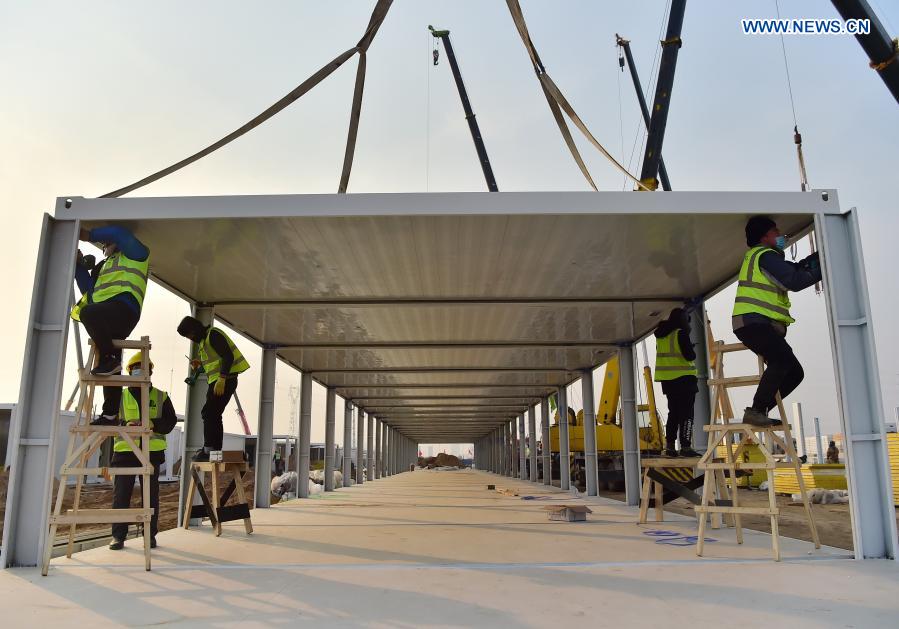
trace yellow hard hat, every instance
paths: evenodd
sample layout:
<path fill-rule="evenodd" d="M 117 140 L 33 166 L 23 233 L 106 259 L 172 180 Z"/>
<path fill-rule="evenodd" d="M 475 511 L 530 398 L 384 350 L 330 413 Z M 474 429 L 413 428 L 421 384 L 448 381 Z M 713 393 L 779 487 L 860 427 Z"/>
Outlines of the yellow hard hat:
<path fill-rule="evenodd" d="M 139 366 L 142 361 L 142 352 L 138 351 L 130 358 L 126 366 L 127 369 L 129 370 L 136 365 Z M 149 365 L 150 369 L 153 370 L 153 365 L 152 360 Z"/>

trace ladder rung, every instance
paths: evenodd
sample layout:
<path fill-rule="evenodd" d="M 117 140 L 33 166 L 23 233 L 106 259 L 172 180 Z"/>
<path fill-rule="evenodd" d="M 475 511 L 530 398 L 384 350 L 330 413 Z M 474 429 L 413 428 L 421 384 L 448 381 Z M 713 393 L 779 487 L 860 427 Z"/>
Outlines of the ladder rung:
<path fill-rule="evenodd" d="M 698 505 L 693 509 L 697 513 L 711 513 L 734 514 L 760 515 L 779 516 L 779 509 L 767 507 L 744 507 L 740 506 L 736 507 L 732 506 Z"/>
<path fill-rule="evenodd" d="M 707 432 L 717 432 L 733 430 L 739 430 L 748 429 L 755 432 L 776 432 L 783 431 L 791 427 L 786 423 L 776 426 L 758 426 L 746 423 L 730 423 L 728 424 L 712 424 L 704 426 L 703 430 Z"/>
<path fill-rule="evenodd" d="M 748 386 L 758 384 L 760 381 L 760 376 L 734 376 L 736 377 L 714 378 L 710 378 L 708 381 L 708 386 L 718 386 L 733 387 Z"/>
<path fill-rule="evenodd" d="M 90 375 L 89 371 L 85 370 L 80 376 L 80 382 L 88 384 L 93 384 L 96 386 L 136 386 L 144 384 L 150 385 L 150 378 L 147 376 L 130 376 L 121 374 L 109 376 L 96 376 Z"/>
<path fill-rule="evenodd" d="M 89 468 L 71 467 L 67 468 L 63 467 L 60 472 L 60 476 L 80 476 L 84 475 L 103 476 L 132 475 L 153 475 L 153 467 L 103 467 Z"/>
<path fill-rule="evenodd" d="M 50 516 L 50 524 L 92 524 L 148 522 L 152 517 L 154 509 L 133 508 L 135 509 L 79 509 L 76 514 L 70 509 L 64 514 Z"/>
<path fill-rule="evenodd" d="M 133 426 L 92 426 L 88 424 L 82 424 L 69 427 L 71 432 L 96 433 L 123 434 L 124 433 L 138 435 L 146 434 L 148 435 L 152 433 L 152 428 L 148 426 L 145 428 L 139 425 Z"/>

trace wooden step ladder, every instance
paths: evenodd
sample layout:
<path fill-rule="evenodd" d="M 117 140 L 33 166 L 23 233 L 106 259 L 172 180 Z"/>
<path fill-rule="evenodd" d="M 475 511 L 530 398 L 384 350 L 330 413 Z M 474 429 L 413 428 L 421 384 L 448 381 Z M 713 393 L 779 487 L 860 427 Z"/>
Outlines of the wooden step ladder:
<path fill-rule="evenodd" d="M 795 449 L 791 430 L 780 395 L 775 398 L 782 425 L 763 427 L 737 422 L 728 392 L 729 388 L 758 385 L 764 369 L 764 360 L 758 356 L 758 371 L 756 375 L 728 377 L 724 375 L 724 354 L 748 350 L 742 343 L 726 344 L 722 341 L 713 342 L 709 328 L 710 355 L 713 377 L 708 381 L 711 388 L 712 424 L 703 428 L 709 433 L 708 448 L 696 467 L 706 471 L 700 504 L 694 508 L 699 517 L 697 542 L 697 555 L 703 555 L 706 520 L 706 514 L 728 515 L 736 530 L 737 543 L 743 544 L 741 515 L 765 515 L 770 517 L 773 555 L 776 562 L 781 559 L 778 528 L 779 509 L 774 488 L 774 470 L 780 468 L 793 468 L 796 474 L 802 500 L 815 548 L 821 547 L 801 470 L 801 463 Z M 751 474 L 753 470 L 766 470 L 768 482 L 768 507 L 740 506 L 739 493 L 736 481 L 738 472 L 747 472 Z M 719 490 L 730 481 L 730 504 L 723 504 L 713 498 L 714 482 Z M 743 453 L 749 445 L 756 445 L 765 460 L 758 462 L 743 461 Z M 723 446 L 724 458 L 717 455 L 718 446 Z M 772 449 L 777 445 L 783 454 L 775 454 Z"/>
<path fill-rule="evenodd" d="M 66 455 L 59 472 L 59 484 L 55 502 L 49 517 L 49 530 L 44 549 L 42 575 L 47 575 L 58 526 L 69 524 L 69 533 L 66 557 L 72 556 L 77 524 L 141 523 L 143 529 L 145 570 L 151 569 L 150 549 L 151 533 L 150 526 L 153 510 L 150 506 L 150 479 L 155 470 L 150 460 L 150 441 L 152 430 L 149 418 L 150 378 L 150 338 L 145 336 L 138 341 L 113 341 L 117 349 L 139 350 L 142 354 L 142 375 L 93 376 L 90 372 L 99 360 L 92 340 L 85 366 L 79 370 L 79 398 L 73 423 L 70 428 Z M 101 475 L 108 478 L 118 475 L 141 476 L 143 508 L 111 509 L 84 509 L 79 506 L 85 475 Z M 139 387 L 141 391 L 141 423 L 128 426 L 90 426 L 95 390 L 97 386 Z M 89 458 L 109 439 L 118 437 L 126 441 L 142 465 L 138 467 L 88 467 Z M 69 481 L 73 476 L 75 480 L 72 508 L 63 512 L 63 504 L 68 491 Z"/>

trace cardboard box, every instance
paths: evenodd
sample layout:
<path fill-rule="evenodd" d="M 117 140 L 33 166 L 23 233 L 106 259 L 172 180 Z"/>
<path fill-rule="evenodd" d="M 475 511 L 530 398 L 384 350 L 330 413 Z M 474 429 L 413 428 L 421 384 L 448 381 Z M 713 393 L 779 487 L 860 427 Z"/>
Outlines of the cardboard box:
<path fill-rule="evenodd" d="M 575 522 L 576 521 L 586 521 L 588 513 L 592 513 L 591 509 L 585 505 L 551 505 L 543 508 L 548 512 L 548 520 Z"/>

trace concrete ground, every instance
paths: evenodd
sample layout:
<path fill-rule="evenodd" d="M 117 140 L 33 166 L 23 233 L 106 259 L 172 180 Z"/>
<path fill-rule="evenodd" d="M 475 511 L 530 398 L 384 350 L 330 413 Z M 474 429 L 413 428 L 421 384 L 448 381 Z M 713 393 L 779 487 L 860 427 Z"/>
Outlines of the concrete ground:
<path fill-rule="evenodd" d="M 850 561 L 845 551 L 829 548 L 816 551 L 806 542 L 782 539 L 784 562 L 771 562 L 770 536 L 747 530 L 744 545 L 736 545 L 732 529 L 711 530 L 706 558 L 698 558 L 688 536 L 695 535 L 696 521 L 674 515 L 665 522 L 636 525 L 636 509 L 603 499 L 578 499 L 554 489 L 473 471 L 418 471 L 339 490 L 319 498 L 282 503 L 270 509 L 252 511 L 255 533 L 247 538 L 241 522 L 226 524 L 223 536 L 215 539 L 210 527 L 161 532 L 151 572 L 143 571 L 139 543 L 130 540 L 123 553 L 101 548 L 54 560 L 47 578 L 34 569 L 0 571 L 0 606 L 5 626 L 58 622 L 71 626 L 157 625 L 254 627 L 302 622 L 342 626 L 418 627 L 423 626 L 573 626 L 708 626 L 873 627 L 894 626 L 899 615 L 899 567 L 892 561 Z M 562 503 L 587 503 L 594 511 L 584 523 L 549 522 L 543 506 Z M 518 498 L 487 490 L 487 483 L 519 491 Z"/>

